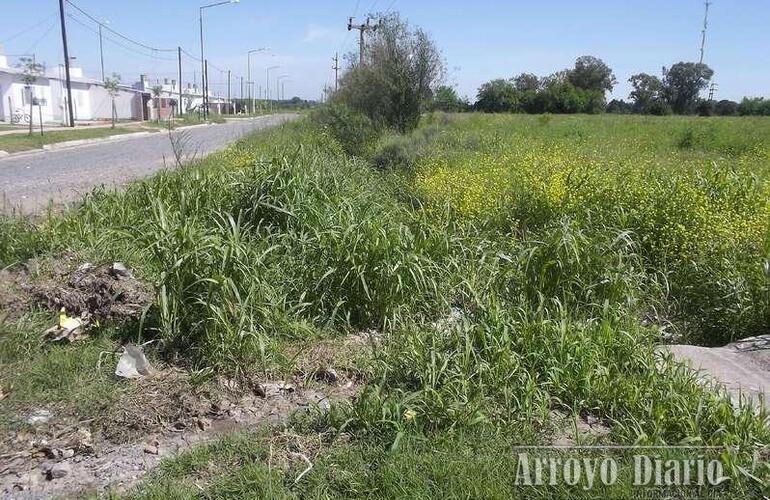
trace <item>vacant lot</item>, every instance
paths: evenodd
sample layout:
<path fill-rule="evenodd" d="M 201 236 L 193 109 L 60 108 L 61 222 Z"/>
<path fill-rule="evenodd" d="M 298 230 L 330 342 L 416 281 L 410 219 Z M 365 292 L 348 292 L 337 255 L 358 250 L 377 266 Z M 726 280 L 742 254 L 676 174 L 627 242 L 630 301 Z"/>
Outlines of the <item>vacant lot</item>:
<path fill-rule="evenodd" d="M 435 115 L 409 136 L 383 136 L 360 157 L 347 156 L 338 137 L 306 120 L 253 136 L 199 163 L 140 182 L 119 193 L 95 192 L 73 211 L 41 220 L 2 219 L 0 255 L 7 290 L 0 342 L 0 424 L 8 437 L 1 452 L 27 452 L 26 467 L 38 467 L 26 436 L 54 432 L 26 422 L 32 410 L 52 409 L 54 426 L 73 421 L 107 444 L 145 442 L 149 434 L 182 429 L 203 402 L 209 419 L 221 418 L 223 390 L 278 401 L 264 381 L 291 382 L 298 394 L 335 392 L 340 398 L 313 406 L 273 427 L 256 431 L 253 424 L 162 464 L 142 483 L 122 492 L 148 498 L 229 497 L 499 497 L 585 493 L 581 486 L 532 489 L 515 483 L 517 446 L 550 444 L 703 445 L 720 446 L 730 479 L 714 492 L 730 497 L 767 493 L 767 413 L 744 404 L 736 409 L 718 388 L 700 383 L 692 373 L 656 352 L 656 345 L 672 341 L 714 345 L 769 331 L 770 181 L 770 121 L 761 119 Z M 99 297 L 111 307 L 91 310 L 88 298 L 70 302 L 70 316 L 88 312 L 100 320 L 87 338 L 64 346 L 43 342 L 40 333 L 54 322 L 62 289 L 81 287 L 84 261 L 107 267 L 116 260 L 132 268 L 137 290 L 148 292 L 126 302 L 114 288 Z M 111 375 L 120 344 L 151 342 L 145 349 L 159 373 L 147 380 L 129 383 Z M 625 476 L 616 484 L 589 492 L 601 498 L 635 493 Z M 88 461 L 88 448 L 75 456 Z"/>

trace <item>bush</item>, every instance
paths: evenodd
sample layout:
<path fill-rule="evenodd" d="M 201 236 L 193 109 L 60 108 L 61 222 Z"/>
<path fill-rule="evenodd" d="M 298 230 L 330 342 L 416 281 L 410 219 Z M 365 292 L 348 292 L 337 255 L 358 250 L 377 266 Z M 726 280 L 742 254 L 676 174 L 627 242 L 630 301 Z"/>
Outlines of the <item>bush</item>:
<path fill-rule="evenodd" d="M 343 104 L 336 104 L 332 103 L 318 108 L 311 114 L 312 120 L 325 132 L 335 139 L 346 153 L 356 156 L 368 156 L 379 136 L 379 131 L 368 117 Z"/>
<path fill-rule="evenodd" d="M 716 103 L 715 111 L 717 115 L 722 116 L 734 116 L 738 114 L 738 108 L 739 106 L 737 102 L 729 100 L 722 100 Z"/>
<path fill-rule="evenodd" d="M 390 134 L 383 137 L 380 141 L 372 157 L 372 162 L 374 166 L 381 170 L 402 171 L 412 171 L 413 168 L 419 155 L 420 143 L 419 136 L 406 136 L 395 134 Z"/>
<path fill-rule="evenodd" d="M 426 32 L 418 28 L 414 30 L 394 12 L 383 18 L 368 42 L 363 64 L 356 64 L 341 77 L 339 90 L 333 95 L 332 101 L 344 104 L 365 115 L 379 128 L 389 128 L 403 133 L 413 130 L 419 123 L 421 112 L 429 107 L 443 72 L 443 64 L 439 50 Z"/>
<path fill-rule="evenodd" d="M 770 100 L 766 100 L 762 97 L 752 98 L 745 97 L 738 106 L 738 113 L 742 116 L 770 116 Z"/>

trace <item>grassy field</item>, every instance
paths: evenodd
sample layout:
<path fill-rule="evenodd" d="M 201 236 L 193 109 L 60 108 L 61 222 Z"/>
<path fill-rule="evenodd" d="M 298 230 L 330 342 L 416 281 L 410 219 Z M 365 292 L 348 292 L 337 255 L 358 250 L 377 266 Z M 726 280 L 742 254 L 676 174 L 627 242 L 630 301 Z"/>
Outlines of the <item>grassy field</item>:
<path fill-rule="evenodd" d="M 35 130 L 32 136 L 23 133 L 3 135 L 0 136 L 0 149 L 9 153 L 42 148 L 44 145 L 67 141 L 84 139 L 99 138 L 136 132 L 141 131 L 141 128 L 134 126 L 119 126 L 113 129 L 109 127 L 102 127 L 90 129 L 84 129 L 53 131 L 48 131 L 41 137 L 39 130 Z"/>
<path fill-rule="evenodd" d="M 768 331 L 769 184 L 770 121 L 761 119 L 714 119 L 589 116 L 429 116 L 413 135 L 383 137 L 370 157 L 350 157 L 332 136 L 305 120 L 248 138 L 192 167 L 157 175 L 120 193 L 94 192 L 75 211 L 34 221 L 5 218 L 0 226 L 0 263 L 5 267 L 33 257 L 44 260 L 68 252 L 93 262 L 124 261 L 156 288 L 156 299 L 141 325 L 118 329 L 108 326 L 88 340 L 69 346 L 44 346 L 29 336 L 47 317 L 40 311 L 2 325 L 0 387 L 15 387 L 0 404 L 0 423 L 12 430 L 18 409 L 58 397 L 62 407 L 84 419 L 102 410 L 87 401 L 110 402 L 119 390 L 112 378 L 89 370 L 102 351 L 122 340 L 157 339 L 153 356 L 195 372 L 201 380 L 214 373 L 241 376 L 291 371 L 292 361 L 287 346 L 298 341 L 332 341 L 349 332 L 374 331 L 377 337 L 358 367 L 363 386 L 354 400 L 298 417 L 275 429 L 226 438 L 167 462 L 133 494 L 149 498 L 248 497 L 389 497 L 632 496 L 635 491 L 627 478 L 611 487 L 589 491 L 561 484 L 534 489 L 514 483 L 518 445 L 550 445 L 561 432 L 586 419 L 602 423 L 608 433 L 586 437 L 589 443 L 620 445 L 710 445 L 720 447 L 730 481 L 711 491 L 729 497 L 768 493 L 769 466 L 753 454 L 770 443 L 767 414 L 745 405 L 735 409 L 720 389 L 698 383 L 694 374 L 656 352 L 656 346 L 672 336 L 694 343 L 715 344 Z M 305 464 L 287 459 L 300 451 L 315 465 L 297 482 Z"/>

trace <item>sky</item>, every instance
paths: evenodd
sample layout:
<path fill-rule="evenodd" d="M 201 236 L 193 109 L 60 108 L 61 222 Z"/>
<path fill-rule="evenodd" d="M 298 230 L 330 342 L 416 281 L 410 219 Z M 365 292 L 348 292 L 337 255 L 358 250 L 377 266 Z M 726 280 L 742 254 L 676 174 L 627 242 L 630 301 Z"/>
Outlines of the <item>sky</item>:
<path fill-rule="evenodd" d="M 240 95 L 240 76 L 247 80 L 247 51 L 264 47 L 270 49 L 252 55 L 252 72 L 255 85 L 265 86 L 266 66 L 281 66 L 271 71 L 271 93 L 275 95 L 274 77 L 284 75 L 285 95 L 317 99 L 325 85 L 333 85 L 332 59 L 337 51 L 342 56 L 357 50 L 358 33 L 346 30 L 349 15 L 361 22 L 368 13 L 394 11 L 430 33 L 443 54 L 447 69 L 446 82 L 473 100 L 479 85 L 493 78 L 509 78 L 525 71 L 543 76 L 571 66 L 580 55 L 595 55 L 612 67 L 619 83 L 608 98 L 628 98 L 628 77 L 639 72 L 659 74 L 663 65 L 698 60 L 704 7 L 702 0 L 541 0 L 537 1 L 467 0 L 242 0 L 205 10 L 204 36 L 211 90 L 226 94 L 227 70 L 231 70 L 232 96 Z M 177 78 L 176 46 L 181 46 L 188 54 L 182 58 L 184 84 L 200 78 L 200 63 L 192 58 L 200 56 L 199 7 L 215 0 L 71 0 L 76 6 L 120 33 L 148 46 L 171 51 L 159 51 L 144 49 L 104 30 L 105 73 L 120 73 L 123 83 L 134 83 L 141 73 L 148 73 L 151 81 Z M 770 95 L 770 0 L 712 0 L 704 61 L 714 69 L 718 99 Z M 0 0 L 0 42 L 13 65 L 17 54 L 34 54 L 50 68 L 63 62 L 57 0 Z M 67 28 L 70 54 L 76 57 L 86 76 L 100 78 L 99 42 L 96 23 L 68 5 Z"/>

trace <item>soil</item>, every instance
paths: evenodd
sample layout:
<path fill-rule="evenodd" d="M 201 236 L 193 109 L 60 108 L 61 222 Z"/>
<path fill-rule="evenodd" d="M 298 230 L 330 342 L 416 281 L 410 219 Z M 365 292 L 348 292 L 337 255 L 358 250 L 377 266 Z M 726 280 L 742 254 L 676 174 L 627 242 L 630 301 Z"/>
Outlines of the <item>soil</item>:
<path fill-rule="evenodd" d="M 351 380 L 339 376 L 333 383 L 311 383 L 303 385 L 283 381 L 249 382 L 240 383 L 225 379 L 206 391 L 190 391 L 190 382 L 186 374 L 176 370 L 168 370 L 136 382 L 142 385 L 135 395 L 117 403 L 101 422 L 76 422 L 58 419 L 55 415 L 32 426 L 30 432 L 19 433 L 0 448 L 0 494 L 4 498 L 25 498 L 76 497 L 88 492 L 126 492 L 164 459 L 230 432 L 250 432 L 261 426 L 278 424 L 297 412 L 327 411 L 332 402 L 352 398 L 359 387 Z M 36 410 L 34 416 L 48 415 L 45 410 Z M 92 434 L 88 427 L 100 429 Z"/>

